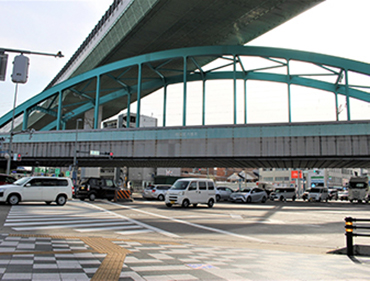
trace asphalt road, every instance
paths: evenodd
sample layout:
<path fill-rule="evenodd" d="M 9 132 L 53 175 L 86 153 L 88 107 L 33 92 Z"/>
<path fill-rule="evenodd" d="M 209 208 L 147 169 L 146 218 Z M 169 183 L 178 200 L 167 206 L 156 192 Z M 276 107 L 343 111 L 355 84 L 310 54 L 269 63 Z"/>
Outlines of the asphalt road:
<path fill-rule="evenodd" d="M 250 204 L 240 203 L 218 202 L 213 208 L 209 208 L 205 205 L 200 205 L 196 208 L 166 207 L 164 202 L 144 200 L 137 196 L 133 202 L 119 202 L 115 203 L 104 200 L 97 200 L 93 202 L 74 200 L 70 201 L 64 206 L 50 205 L 35 203 L 22 203 L 16 206 L 0 205 L 0 221 L 1 233 L 31 234 L 89 236 L 144 239 L 153 241 L 186 242 L 201 245 L 240 247 L 267 249 L 286 250 L 304 253 L 323 253 L 336 249 L 345 247 L 344 224 L 344 218 L 348 216 L 359 218 L 370 218 L 370 204 L 352 204 L 347 202 L 333 201 L 326 203 L 312 203 L 300 201 L 290 202 L 269 201 L 265 203 L 254 203 Z M 370 238 L 355 238 L 356 244 L 370 244 Z"/>

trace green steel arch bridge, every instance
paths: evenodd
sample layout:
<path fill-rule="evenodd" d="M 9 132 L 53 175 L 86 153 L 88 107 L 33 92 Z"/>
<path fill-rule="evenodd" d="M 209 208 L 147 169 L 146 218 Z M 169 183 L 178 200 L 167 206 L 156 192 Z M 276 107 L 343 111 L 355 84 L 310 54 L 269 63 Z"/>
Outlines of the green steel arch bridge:
<path fill-rule="evenodd" d="M 93 112 L 93 130 L 80 131 L 80 140 L 85 150 L 93 150 L 95 145 L 101 151 L 114 151 L 114 161 L 88 156 L 79 156 L 81 166 L 117 165 L 154 166 L 220 166 L 299 167 L 366 167 L 370 159 L 370 124 L 369 120 L 351 121 L 351 100 L 355 99 L 366 102 L 370 102 L 369 87 L 370 64 L 331 56 L 292 50 L 261 47 L 229 46 L 203 46 L 162 51 L 130 58 L 99 67 L 55 85 L 15 108 L 15 116 L 21 117 L 23 130 L 29 129 L 29 120 L 35 117 L 32 115 L 41 112 L 50 116 L 47 123 L 31 122 L 39 126 L 30 141 L 20 134 L 13 137 L 17 151 L 24 149 L 24 164 L 31 164 L 35 162 L 59 166 L 69 164 L 75 148 L 74 143 L 75 130 L 69 130 L 69 124 L 74 125 L 77 118 L 83 118 L 87 112 Z M 338 96 L 344 96 L 347 103 L 347 121 L 299 123 L 292 122 L 291 114 L 290 89 L 293 84 L 333 93 L 336 109 L 338 109 Z M 247 80 L 269 81 L 287 84 L 288 120 L 285 124 L 248 124 L 247 115 Z M 102 109 L 113 103 L 129 110 L 131 103 L 137 102 L 136 117 L 141 115 L 141 99 L 163 87 L 163 126 L 159 128 L 140 128 L 140 118 L 136 118 L 136 129 L 120 129 L 115 133 L 99 128 L 101 120 L 108 116 Z M 233 123 L 228 125 L 210 126 L 205 123 L 206 112 L 205 99 L 207 81 L 213 80 L 233 80 Z M 188 127 L 186 123 L 187 111 L 187 84 L 197 81 L 202 82 L 202 125 Z M 182 87 L 182 123 L 180 127 L 166 127 L 167 93 L 167 86 L 180 83 Z M 236 111 L 237 97 L 237 89 L 236 84 L 238 80 L 244 81 L 244 97 L 245 111 L 243 124 L 238 123 Z M 321 70 L 317 73 L 291 73 L 291 63 L 302 62 L 312 65 Z M 251 57 L 256 57 L 267 61 L 272 65 L 255 69 L 250 67 L 244 60 Z M 0 126 L 4 127 L 12 118 L 12 112 L 0 117 Z M 364 83 L 351 84 L 351 76 Z M 43 143 L 43 149 L 35 148 L 37 144 Z M 68 96 L 72 96 L 77 100 L 72 103 Z M 191 148 L 194 144 L 198 144 L 198 149 Z M 207 64 L 217 61 L 217 65 L 213 67 L 213 63 Z"/>
<path fill-rule="evenodd" d="M 99 129 L 101 121 L 107 118 L 111 113 L 109 109 L 111 105 L 123 109 L 127 109 L 130 116 L 130 106 L 133 101 L 137 103 L 136 117 L 141 115 L 141 99 L 162 88 L 164 89 L 163 112 L 163 126 L 166 127 L 166 110 L 169 105 L 166 102 L 168 86 L 181 83 L 183 88 L 182 126 L 186 126 L 187 106 L 187 83 L 198 81 L 202 82 L 202 125 L 205 125 L 205 104 L 206 82 L 213 80 L 233 80 L 233 124 L 237 124 L 237 80 L 244 81 L 244 97 L 245 111 L 243 123 L 247 124 L 247 108 L 248 94 L 247 81 L 267 81 L 287 84 L 288 115 L 288 123 L 292 122 L 291 86 L 296 85 L 331 92 L 335 97 L 335 107 L 338 111 L 338 96 L 344 96 L 347 104 L 347 120 L 351 122 L 351 98 L 366 102 L 370 102 L 369 87 L 370 64 L 331 56 L 292 50 L 261 47 L 231 46 L 203 46 L 162 51 L 130 58 L 99 67 L 60 83 L 53 87 L 46 90 L 23 103 L 14 110 L 15 117 L 22 117 L 22 130 L 29 129 L 29 122 L 38 131 L 63 130 L 74 127 L 76 118 L 83 118 L 85 113 L 93 110 L 93 129 Z M 296 74 L 291 72 L 291 66 L 292 62 L 304 62 L 314 66 L 321 72 Z M 261 58 L 269 62 L 269 66 L 256 69 L 251 68 L 245 60 L 251 57 Z M 6 126 L 12 119 L 12 110 L 0 118 L 0 127 Z M 47 114 L 48 118 L 36 123 L 38 113 Z M 350 77 L 355 76 L 357 82 L 360 74 L 362 84 L 351 84 Z M 205 63 L 217 61 L 217 65 L 212 68 Z M 140 127 L 140 118 L 136 118 L 136 127 Z M 279 68 L 283 74 L 276 72 Z"/>

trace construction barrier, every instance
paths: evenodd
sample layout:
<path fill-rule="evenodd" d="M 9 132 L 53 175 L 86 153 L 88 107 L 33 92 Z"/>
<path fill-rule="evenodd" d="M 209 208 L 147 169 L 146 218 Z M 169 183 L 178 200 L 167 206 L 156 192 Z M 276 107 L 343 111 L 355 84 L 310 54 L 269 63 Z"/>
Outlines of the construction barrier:
<path fill-rule="evenodd" d="M 119 201 L 132 200 L 131 195 L 131 191 L 129 190 L 116 190 L 115 195 L 114 201 L 116 202 Z"/>

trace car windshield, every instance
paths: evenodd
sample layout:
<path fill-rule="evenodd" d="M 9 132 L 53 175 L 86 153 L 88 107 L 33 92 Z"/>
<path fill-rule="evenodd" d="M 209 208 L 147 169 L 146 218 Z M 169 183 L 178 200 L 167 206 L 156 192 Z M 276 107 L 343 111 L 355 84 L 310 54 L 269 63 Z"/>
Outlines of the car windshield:
<path fill-rule="evenodd" d="M 189 184 L 190 181 L 176 181 L 172 187 L 170 188 L 173 190 L 185 190 Z"/>
<path fill-rule="evenodd" d="M 240 191 L 241 192 L 250 192 L 251 189 L 249 188 L 245 188 Z"/>
<path fill-rule="evenodd" d="M 28 177 L 24 177 L 14 182 L 14 184 L 18 185 L 22 185 L 27 182 L 30 178 Z"/>
<path fill-rule="evenodd" d="M 320 190 L 322 189 L 317 188 L 313 188 L 308 192 L 313 193 L 320 193 Z"/>

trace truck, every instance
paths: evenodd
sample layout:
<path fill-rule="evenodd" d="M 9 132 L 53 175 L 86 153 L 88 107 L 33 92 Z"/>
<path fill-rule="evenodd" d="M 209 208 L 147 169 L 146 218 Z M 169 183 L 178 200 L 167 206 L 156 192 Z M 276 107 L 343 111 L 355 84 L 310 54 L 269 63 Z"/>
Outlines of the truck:
<path fill-rule="evenodd" d="M 363 202 L 364 200 L 367 204 L 369 200 L 369 180 L 367 176 L 356 176 L 350 178 L 348 186 L 348 200 L 352 203 L 353 201 L 357 201 L 359 203 Z"/>

